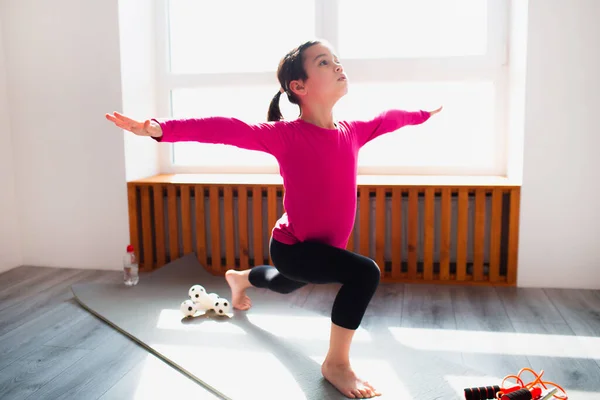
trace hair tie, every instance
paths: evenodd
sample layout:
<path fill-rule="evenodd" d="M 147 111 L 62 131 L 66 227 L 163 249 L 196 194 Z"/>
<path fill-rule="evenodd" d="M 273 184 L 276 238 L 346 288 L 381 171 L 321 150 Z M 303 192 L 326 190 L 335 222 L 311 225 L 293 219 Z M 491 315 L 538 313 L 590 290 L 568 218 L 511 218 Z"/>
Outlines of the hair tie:
<path fill-rule="evenodd" d="M 279 92 L 283 94 L 285 91 L 283 87 L 281 87 L 279 91 L 281 91 Z"/>

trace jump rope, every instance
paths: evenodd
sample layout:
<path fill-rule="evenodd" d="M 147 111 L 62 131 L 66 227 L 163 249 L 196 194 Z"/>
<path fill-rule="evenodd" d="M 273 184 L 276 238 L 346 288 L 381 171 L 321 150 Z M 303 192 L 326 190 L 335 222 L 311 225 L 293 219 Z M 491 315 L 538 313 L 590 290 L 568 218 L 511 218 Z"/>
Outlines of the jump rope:
<path fill-rule="evenodd" d="M 503 380 L 501 386 L 497 385 L 471 388 L 464 388 L 465 400 L 488 400 L 492 399 L 503 400 L 548 400 L 553 397 L 562 400 L 567 400 L 568 398 L 564 389 L 554 382 L 546 381 L 542 381 L 543 370 L 538 374 L 529 368 L 522 368 L 517 375 L 507 375 Z M 525 384 L 521 377 L 524 372 L 530 372 L 534 375 L 535 379 L 529 383 Z M 504 387 L 505 383 L 509 379 L 515 379 L 517 383 L 509 387 Z M 560 390 L 565 396 L 555 394 Z M 542 388 L 549 391 L 542 395 Z M 554 386 L 550 390 L 547 385 Z"/>

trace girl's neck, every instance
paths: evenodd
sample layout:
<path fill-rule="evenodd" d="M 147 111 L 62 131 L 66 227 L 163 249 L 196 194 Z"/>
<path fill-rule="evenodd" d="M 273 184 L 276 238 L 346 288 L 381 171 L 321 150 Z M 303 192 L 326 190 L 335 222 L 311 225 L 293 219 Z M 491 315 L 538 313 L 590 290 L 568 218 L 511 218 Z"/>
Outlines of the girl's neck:
<path fill-rule="evenodd" d="M 337 127 L 333 117 L 333 113 L 332 108 L 325 107 L 319 108 L 315 108 L 311 109 L 310 107 L 303 106 L 301 110 L 300 119 L 307 122 L 320 127 L 327 129 L 336 129 Z"/>

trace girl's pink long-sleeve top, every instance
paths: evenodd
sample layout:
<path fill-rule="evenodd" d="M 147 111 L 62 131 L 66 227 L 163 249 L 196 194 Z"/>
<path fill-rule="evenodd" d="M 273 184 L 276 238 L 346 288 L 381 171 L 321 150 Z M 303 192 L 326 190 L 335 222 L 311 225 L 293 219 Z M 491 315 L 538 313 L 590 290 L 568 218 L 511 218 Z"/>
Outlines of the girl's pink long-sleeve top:
<path fill-rule="evenodd" d="M 160 120 L 154 119 L 162 127 L 163 136 L 155 139 L 160 142 L 195 142 L 232 145 L 240 148 L 268 153 L 275 157 L 279 165 L 284 187 L 283 203 L 285 211 L 272 229 L 272 238 L 286 244 L 308 241 L 315 241 L 345 249 L 356 217 L 357 195 L 357 161 L 360 148 L 370 141 L 386 133 L 394 131 L 404 126 L 421 124 L 429 119 L 431 113 L 424 111 L 387 110 L 369 121 L 338 121 L 336 129 L 322 128 L 302 120 L 268 122 L 251 124 L 229 117 L 214 117 Z"/>

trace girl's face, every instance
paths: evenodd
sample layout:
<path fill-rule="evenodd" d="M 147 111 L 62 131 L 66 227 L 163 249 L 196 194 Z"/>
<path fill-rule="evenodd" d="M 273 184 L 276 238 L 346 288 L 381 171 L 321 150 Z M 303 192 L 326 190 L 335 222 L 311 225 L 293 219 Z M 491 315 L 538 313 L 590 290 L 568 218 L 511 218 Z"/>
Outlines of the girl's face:
<path fill-rule="evenodd" d="M 292 81 L 291 88 L 300 96 L 303 102 L 310 101 L 315 101 L 323 103 L 334 103 L 347 93 L 348 89 L 348 80 L 341 65 L 339 60 L 331 48 L 325 44 L 318 43 L 306 49 L 303 54 L 303 64 L 308 77 L 305 81 Z"/>

